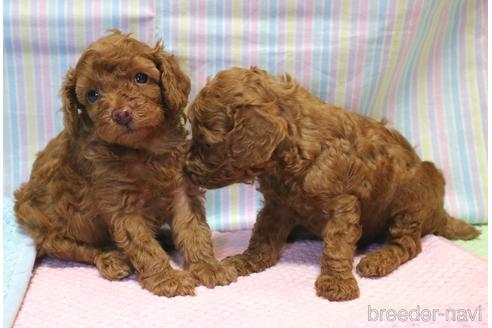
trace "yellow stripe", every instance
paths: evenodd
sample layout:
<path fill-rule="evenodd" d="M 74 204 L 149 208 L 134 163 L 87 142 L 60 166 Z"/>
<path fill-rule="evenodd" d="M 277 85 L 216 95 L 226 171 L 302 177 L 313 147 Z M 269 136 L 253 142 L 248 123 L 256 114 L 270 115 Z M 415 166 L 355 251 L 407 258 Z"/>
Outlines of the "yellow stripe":
<path fill-rule="evenodd" d="M 35 104 L 34 97 L 35 91 L 34 78 L 32 74 L 35 69 L 34 56 L 30 41 L 33 39 L 31 31 L 31 26 L 33 26 L 29 20 L 30 16 L 26 15 L 20 14 L 20 30 L 22 43 L 23 63 L 25 75 L 25 79 L 23 83 L 25 86 L 25 94 L 30 96 L 25 97 L 26 101 L 26 109 L 29 119 L 27 119 L 28 130 L 26 131 L 27 137 L 28 160 L 30 164 L 34 161 L 38 146 L 38 121 L 36 118 L 37 110 L 40 108 Z M 30 13 L 33 2 L 24 0 L 20 2 L 20 13 Z"/>
<path fill-rule="evenodd" d="M 241 51 L 243 24 L 242 12 L 243 8 L 243 1 L 232 1 L 232 24 L 231 28 L 232 28 L 231 44 L 232 50 L 231 48 L 232 64 L 234 66 L 239 66 L 241 62 Z"/>
<path fill-rule="evenodd" d="M 286 10 L 286 19 L 285 26 L 286 30 L 285 43 L 286 59 L 285 68 L 286 72 L 293 74 L 294 72 L 294 55 L 297 49 L 296 44 L 296 27 L 297 23 L 295 18 L 296 16 L 296 1 L 291 0 L 285 2 Z M 283 73 L 282 71 L 278 73 Z"/>
<path fill-rule="evenodd" d="M 76 1 L 72 11 L 74 17 L 75 33 L 76 40 L 75 44 L 79 46 L 81 52 L 88 44 L 85 35 L 87 27 L 83 26 L 80 28 L 77 27 L 84 23 L 84 17 L 87 13 L 84 7 L 84 1 Z"/>
<path fill-rule="evenodd" d="M 401 62 L 402 58 L 398 58 L 398 54 L 401 42 L 406 9 L 405 2 L 397 1 L 395 3 L 395 11 L 397 14 L 395 20 L 395 27 L 391 39 L 391 45 L 389 46 L 388 63 L 386 74 L 382 78 L 381 86 L 378 88 L 373 109 L 373 116 L 378 119 L 383 118 L 383 104 L 389 94 L 389 91 L 391 87 L 390 83 L 396 71 L 396 66 L 398 62 Z"/>
<path fill-rule="evenodd" d="M 191 22 L 189 12 L 190 12 L 189 3 L 188 1 L 179 1 L 179 8 L 178 17 L 174 20 L 179 22 L 179 44 L 173 44 L 173 52 L 178 58 L 180 66 L 186 73 L 190 75 L 191 81 L 197 81 L 197 79 L 194 72 L 190 72 L 190 68 L 189 63 L 190 59 L 189 50 L 189 35 L 191 27 L 195 27 L 196 22 Z M 192 87 L 193 89 L 193 82 Z"/>
<path fill-rule="evenodd" d="M 136 15 L 139 13 L 138 7 L 139 3 L 135 0 L 131 0 L 128 5 L 129 23 L 129 30 L 128 32 L 133 34 L 133 36 L 137 38 L 140 34 L 140 32 L 138 28 L 138 19 Z"/>
<path fill-rule="evenodd" d="M 336 79 L 335 100 L 335 105 L 343 107 L 345 102 L 346 87 L 345 87 L 347 78 L 348 62 L 350 46 L 349 42 L 350 30 L 351 14 L 350 9 L 351 9 L 349 1 L 342 1 L 341 3 L 342 5 L 340 15 L 340 49 L 338 61 L 338 65 L 339 67 Z"/>
<path fill-rule="evenodd" d="M 430 127 L 428 111 L 433 109 L 429 108 L 426 103 L 426 100 L 434 95 L 428 94 L 428 87 L 429 83 L 427 75 L 428 69 L 426 63 L 430 61 L 430 53 L 434 41 L 434 37 L 437 33 L 438 25 L 444 11 L 444 7 L 448 4 L 444 2 L 438 2 L 437 6 L 431 19 L 431 23 L 425 37 L 418 64 L 417 87 L 417 94 L 418 110 L 417 115 L 419 123 L 419 130 L 421 134 L 421 143 L 422 157 L 425 159 L 433 159 L 432 146 L 432 139 L 430 135 Z"/>
<path fill-rule="evenodd" d="M 242 37 L 241 39 L 243 21 L 242 16 L 242 12 L 243 8 L 242 1 L 233 1 L 232 8 L 232 16 L 233 16 L 231 29 L 232 29 L 231 51 L 232 61 L 232 66 L 239 66 L 241 62 L 241 45 Z M 231 226 L 231 229 L 238 229 L 240 226 L 240 213 L 241 209 L 239 207 L 239 183 L 234 185 L 230 186 L 230 190 L 229 205 L 228 214 Z"/>
<path fill-rule="evenodd" d="M 240 202 L 239 199 L 239 184 L 235 184 L 235 185 L 230 186 L 229 209 L 229 215 L 231 227 L 231 229 L 238 229 L 240 226 L 240 214 L 241 209 L 239 207 Z"/>

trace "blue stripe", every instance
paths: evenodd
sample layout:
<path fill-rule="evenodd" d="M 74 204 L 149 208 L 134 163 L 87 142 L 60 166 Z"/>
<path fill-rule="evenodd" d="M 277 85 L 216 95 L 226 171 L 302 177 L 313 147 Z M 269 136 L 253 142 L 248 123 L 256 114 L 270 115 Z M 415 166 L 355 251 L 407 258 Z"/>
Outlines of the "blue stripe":
<path fill-rule="evenodd" d="M 465 128 L 463 122 L 460 118 L 460 107 L 461 105 L 459 100 L 462 95 L 459 88 L 458 71 L 455 67 L 459 67 L 458 54 L 459 51 L 458 38 L 454 37 L 452 41 L 453 43 L 451 47 L 452 51 L 452 62 L 453 64 L 451 69 L 452 75 L 451 81 L 452 83 L 452 88 L 451 97 L 455 100 L 452 108 L 453 118 L 456 123 L 456 129 L 454 130 L 458 135 L 458 140 L 455 141 L 458 143 L 457 152 L 459 156 L 458 160 L 460 164 L 463 178 L 463 185 L 465 192 L 463 198 L 459 198 L 463 206 L 463 213 L 470 213 L 474 210 L 471 205 L 473 202 L 473 189 L 471 185 L 470 169 L 469 164 L 469 159 L 465 142 L 464 130 Z M 454 22 L 453 29 L 453 35 L 456 36 L 460 32 L 458 32 L 461 21 L 462 13 L 461 6 L 467 4 L 459 2 L 460 3 L 456 3 L 455 17 L 452 21 Z M 464 197 L 467 201 L 462 201 Z"/>
<path fill-rule="evenodd" d="M 12 161 L 8 161 L 4 167 L 4 179 L 11 181 L 10 186 L 14 189 L 21 183 L 20 168 L 20 145 L 19 138 L 20 130 L 18 120 L 18 113 L 17 92 L 15 83 L 16 81 L 15 76 L 23 76 L 23 70 L 16 66 L 16 54 L 21 52 L 14 49 L 14 34 L 11 28 L 11 19 L 18 17 L 16 14 L 10 14 L 13 6 L 10 0 L 4 2 L 4 37 L 5 56 L 6 64 L 3 69 L 7 72 L 7 77 L 13 77 L 4 79 L 4 83 L 9 84 L 9 96 L 11 103 L 11 108 L 4 108 L 4 118 L 5 122 L 10 122 L 6 120 L 5 113 L 9 111 L 11 124 L 4 124 L 5 129 L 4 134 L 5 140 L 9 140 L 8 136 L 10 133 L 12 140 L 11 149 L 7 148 L 6 154 L 12 154 Z M 4 142 L 4 145 L 10 146 L 9 143 Z"/>
<path fill-rule="evenodd" d="M 212 229 L 215 229 L 219 227 L 219 226 L 214 218 L 213 213 L 215 213 L 214 206 L 213 197 L 211 197 L 211 192 L 207 191 L 205 195 L 206 216 L 207 220 L 207 221 Z"/>
<path fill-rule="evenodd" d="M 434 8 L 426 8 L 424 7 L 421 12 L 420 20 L 417 23 L 419 26 L 414 39 L 412 49 L 409 55 L 401 79 L 403 82 L 399 94 L 403 98 L 401 110 L 397 111 L 401 113 L 400 117 L 402 120 L 399 124 L 400 130 L 407 139 L 413 144 L 417 143 L 412 134 L 414 123 L 412 119 L 412 112 L 418 112 L 416 108 L 412 108 L 411 98 L 414 96 L 412 88 L 412 78 L 413 74 L 416 69 L 415 62 L 420 57 L 416 50 L 421 50 L 423 36 L 428 30 L 430 19 L 429 20 L 430 13 L 432 13 Z M 424 6 L 430 4 L 430 2 L 425 2 Z M 418 147 L 416 151 L 419 151 Z"/>
<path fill-rule="evenodd" d="M 277 12 L 276 7 L 276 0 L 270 0 L 269 4 L 268 15 L 269 19 L 267 21 L 269 22 L 268 31 L 268 43 L 272 49 L 271 48 L 272 53 L 267 56 L 268 60 L 267 61 L 267 67 L 269 68 L 266 70 L 275 74 L 280 74 L 283 72 L 278 72 L 276 64 L 278 56 L 279 57 L 277 37 L 276 33 L 277 31 L 276 27 L 277 19 L 276 20 L 277 15 L 275 13 Z"/>
<path fill-rule="evenodd" d="M 118 0 L 113 0 L 111 4 L 112 4 L 112 15 L 108 15 L 108 16 L 104 15 L 103 20 L 103 26 L 106 26 L 106 23 L 109 23 L 109 26 L 113 27 L 116 26 L 117 28 L 121 28 L 121 7 L 119 2 L 121 2 Z M 132 19 L 132 13 L 128 11 L 128 19 Z M 128 31 L 134 33 L 137 31 Z"/>
<path fill-rule="evenodd" d="M 159 3 L 161 3 L 163 11 L 162 12 L 163 18 L 161 21 L 162 31 L 160 31 L 162 38 L 162 40 L 167 51 L 170 47 L 171 37 L 171 23 L 169 18 L 171 15 L 171 11 L 170 2 L 168 1 L 163 1 Z M 160 15 L 160 12 L 156 14 Z"/>

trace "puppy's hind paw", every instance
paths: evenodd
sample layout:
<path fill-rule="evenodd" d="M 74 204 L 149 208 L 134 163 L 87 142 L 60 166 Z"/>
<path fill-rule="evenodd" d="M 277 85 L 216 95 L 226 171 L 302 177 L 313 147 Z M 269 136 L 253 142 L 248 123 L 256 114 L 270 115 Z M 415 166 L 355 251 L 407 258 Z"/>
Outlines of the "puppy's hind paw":
<path fill-rule="evenodd" d="M 104 277 L 109 280 L 120 280 L 128 276 L 132 271 L 132 267 L 129 261 L 125 255 L 121 252 L 117 250 L 112 251 L 104 252 L 96 256 L 94 262 L 100 273 Z"/>

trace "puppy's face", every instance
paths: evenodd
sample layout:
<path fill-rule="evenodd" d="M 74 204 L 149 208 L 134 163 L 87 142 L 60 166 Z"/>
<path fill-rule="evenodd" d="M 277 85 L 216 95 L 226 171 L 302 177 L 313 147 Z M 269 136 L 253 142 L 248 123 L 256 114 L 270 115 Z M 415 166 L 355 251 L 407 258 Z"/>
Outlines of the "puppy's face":
<path fill-rule="evenodd" d="M 186 170 L 195 182 L 207 188 L 218 188 L 237 182 L 250 182 L 265 170 L 271 162 L 272 155 L 276 147 L 285 136 L 285 124 L 279 117 L 278 108 L 275 101 L 275 96 L 271 94 L 266 84 L 268 76 L 265 72 L 255 68 L 251 69 L 232 68 L 221 72 L 203 88 L 194 101 L 189 110 L 189 117 L 192 127 L 192 145 L 187 159 Z"/>
<path fill-rule="evenodd" d="M 189 79 L 180 69 L 175 59 L 164 52 L 159 42 L 154 48 L 115 31 L 112 35 L 103 38 L 90 45 L 82 55 L 74 70 L 69 71 L 62 90 L 62 98 L 64 103 L 65 127 L 73 134 L 77 134 L 83 129 L 94 133 L 105 142 L 137 148 L 150 136 L 167 121 L 172 121 L 179 117 L 186 103 L 189 90 Z"/>

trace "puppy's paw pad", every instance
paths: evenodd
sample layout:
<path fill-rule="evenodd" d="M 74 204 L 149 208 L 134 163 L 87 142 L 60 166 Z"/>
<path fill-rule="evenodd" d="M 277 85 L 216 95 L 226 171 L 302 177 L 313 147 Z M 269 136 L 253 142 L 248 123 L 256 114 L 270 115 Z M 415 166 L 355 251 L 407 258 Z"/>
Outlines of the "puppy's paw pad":
<path fill-rule="evenodd" d="M 173 297 L 178 296 L 195 295 L 194 290 L 198 283 L 196 279 L 188 272 L 184 271 L 175 271 L 167 270 L 165 272 L 141 279 L 142 287 L 159 296 Z"/>
<path fill-rule="evenodd" d="M 348 278 L 343 279 L 331 276 L 322 275 L 318 277 L 318 278 L 315 284 L 317 295 L 321 297 L 325 298 L 331 301 L 345 301 L 352 300 L 358 298 L 360 294 L 359 289 L 357 282 L 354 277 Z"/>
<path fill-rule="evenodd" d="M 124 254 L 118 251 L 110 251 L 99 254 L 95 259 L 95 264 L 99 271 L 102 276 L 109 280 L 120 280 L 128 276 L 132 271 L 132 267 L 129 261 Z"/>
<path fill-rule="evenodd" d="M 397 258 L 380 256 L 378 253 L 374 253 L 368 255 L 361 259 L 356 268 L 359 275 L 363 277 L 380 277 L 385 276 L 393 271 L 398 268 L 400 264 Z"/>
<path fill-rule="evenodd" d="M 229 265 L 217 262 L 213 263 L 204 263 L 194 264 L 190 266 L 190 272 L 199 280 L 201 284 L 209 288 L 222 285 L 227 285 L 231 283 L 236 281 L 238 274 L 234 266 Z"/>

